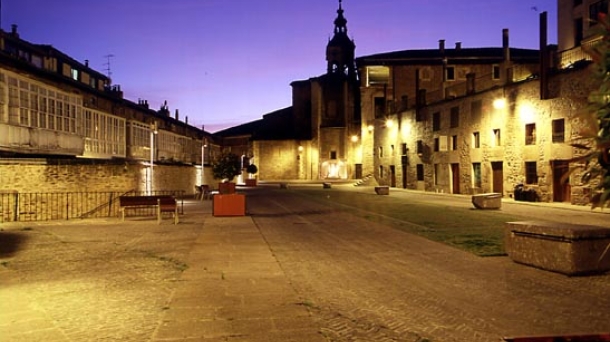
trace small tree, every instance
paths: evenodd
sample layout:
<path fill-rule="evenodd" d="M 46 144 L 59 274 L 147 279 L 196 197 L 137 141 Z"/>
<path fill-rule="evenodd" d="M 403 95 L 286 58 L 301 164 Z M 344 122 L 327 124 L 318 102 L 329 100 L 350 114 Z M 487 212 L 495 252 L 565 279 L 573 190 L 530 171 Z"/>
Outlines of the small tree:
<path fill-rule="evenodd" d="M 213 164 L 212 169 L 213 175 L 215 179 L 224 180 L 231 182 L 235 176 L 240 174 L 240 158 L 236 154 L 230 153 L 223 153 L 215 163 Z"/>
<path fill-rule="evenodd" d="M 258 171 L 258 169 L 256 165 L 254 164 L 249 164 L 246 169 L 247 172 L 251 175 L 255 175 Z"/>

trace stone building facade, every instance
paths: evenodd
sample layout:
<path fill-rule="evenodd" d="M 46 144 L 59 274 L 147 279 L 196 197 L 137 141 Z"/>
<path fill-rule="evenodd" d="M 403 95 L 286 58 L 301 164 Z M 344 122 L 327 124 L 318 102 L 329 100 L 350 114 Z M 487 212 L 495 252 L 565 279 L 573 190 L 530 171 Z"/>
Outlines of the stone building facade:
<path fill-rule="evenodd" d="M 589 187 L 580 183 L 581 175 L 578 171 L 567 176 L 570 167 L 577 167 L 569 162 L 579 152 L 569 144 L 591 127 L 591 122 L 583 119 L 582 114 L 586 107 L 588 92 L 595 86 L 590 76 L 590 65 L 581 69 L 565 71 L 552 76 L 549 81 L 553 97 L 549 99 L 539 99 L 540 80 L 528 80 L 493 89 L 460 99 L 450 99 L 427 106 L 419 113 L 415 109 L 389 115 L 374 126 L 374 166 L 376 176 L 380 183 L 398 187 L 454 194 L 502 193 L 505 197 L 513 197 L 515 186 L 523 184 L 525 190 L 534 190 L 539 201 L 557 201 L 578 204 L 588 203 Z"/>

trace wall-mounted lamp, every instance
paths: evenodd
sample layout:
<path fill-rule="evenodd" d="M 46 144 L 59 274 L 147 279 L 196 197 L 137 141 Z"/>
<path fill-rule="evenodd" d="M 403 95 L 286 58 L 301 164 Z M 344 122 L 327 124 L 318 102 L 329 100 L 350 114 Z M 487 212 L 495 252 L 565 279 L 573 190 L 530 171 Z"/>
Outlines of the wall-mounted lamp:
<path fill-rule="evenodd" d="M 385 123 L 385 126 L 388 128 L 392 128 L 394 124 L 394 121 L 391 119 L 387 119 Z"/>
<path fill-rule="evenodd" d="M 506 99 L 504 98 L 498 98 L 493 101 L 493 107 L 496 109 L 504 109 L 506 106 Z"/>
<path fill-rule="evenodd" d="M 304 149 L 302 145 L 299 145 L 298 148 L 299 153 L 302 153 Z"/>
<path fill-rule="evenodd" d="M 359 141 L 359 139 L 358 135 L 352 135 L 351 138 L 351 142 L 355 143 Z"/>
<path fill-rule="evenodd" d="M 368 132 L 373 132 L 374 130 L 374 126 L 372 125 L 370 123 L 367 127 Z"/>

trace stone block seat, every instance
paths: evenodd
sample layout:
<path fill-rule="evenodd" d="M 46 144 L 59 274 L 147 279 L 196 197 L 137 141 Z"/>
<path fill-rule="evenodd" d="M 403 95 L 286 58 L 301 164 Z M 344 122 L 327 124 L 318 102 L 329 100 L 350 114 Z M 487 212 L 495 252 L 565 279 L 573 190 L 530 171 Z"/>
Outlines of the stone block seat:
<path fill-rule="evenodd" d="M 484 194 L 478 194 L 472 196 L 472 204 L 478 209 L 500 209 L 502 201 L 502 194 L 498 193 L 486 193 Z"/>
<path fill-rule="evenodd" d="M 375 189 L 376 194 L 381 195 L 389 195 L 389 186 L 376 186 Z"/>
<path fill-rule="evenodd" d="M 582 275 L 600 273 L 610 270 L 610 228 L 553 222 L 537 221 L 523 221 L 519 222 L 507 222 L 504 229 L 505 237 L 505 248 L 509 257 L 516 262 L 567 275 Z"/>

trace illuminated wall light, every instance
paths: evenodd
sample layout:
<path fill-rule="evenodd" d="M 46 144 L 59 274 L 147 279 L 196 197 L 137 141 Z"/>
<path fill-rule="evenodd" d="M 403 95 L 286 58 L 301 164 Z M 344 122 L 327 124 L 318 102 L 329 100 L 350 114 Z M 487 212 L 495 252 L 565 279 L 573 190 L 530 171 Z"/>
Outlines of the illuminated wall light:
<path fill-rule="evenodd" d="M 358 135 L 352 135 L 351 137 L 351 141 L 354 143 L 358 142 L 359 138 Z"/>
<path fill-rule="evenodd" d="M 394 124 L 393 120 L 389 119 L 387 119 L 385 124 L 387 128 L 392 128 Z"/>
<path fill-rule="evenodd" d="M 531 104 L 527 103 L 519 105 L 519 109 L 518 112 L 522 122 L 527 123 L 531 123 L 535 122 L 535 109 Z"/>
<path fill-rule="evenodd" d="M 304 149 L 302 145 L 299 145 L 298 148 L 299 153 L 303 152 Z"/>
<path fill-rule="evenodd" d="M 367 127 L 368 131 L 371 132 L 374 130 L 374 126 L 369 124 Z"/>
<path fill-rule="evenodd" d="M 506 106 L 506 99 L 504 98 L 498 98 L 493 101 L 493 107 L 496 109 L 504 109 Z"/>
<path fill-rule="evenodd" d="M 408 137 L 411 133 L 412 127 L 410 122 L 405 122 L 407 123 L 402 124 L 401 128 L 401 133 L 403 138 Z"/>

